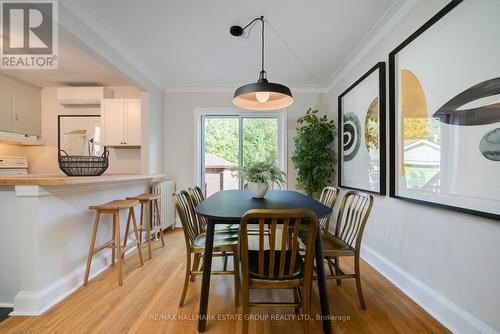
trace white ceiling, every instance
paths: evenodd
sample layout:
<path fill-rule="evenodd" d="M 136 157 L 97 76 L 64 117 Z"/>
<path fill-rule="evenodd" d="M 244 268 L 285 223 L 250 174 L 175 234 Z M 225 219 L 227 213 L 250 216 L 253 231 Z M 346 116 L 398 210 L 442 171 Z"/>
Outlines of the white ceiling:
<path fill-rule="evenodd" d="M 257 80 L 260 67 L 260 26 L 255 26 L 248 38 L 234 37 L 229 34 L 229 27 L 236 24 L 244 25 L 257 16 L 264 15 L 268 23 L 266 27 L 266 68 L 270 81 L 279 82 L 292 86 L 323 87 L 327 85 L 332 76 L 361 42 L 366 40 L 381 23 L 386 20 L 395 7 L 401 6 L 408 0 L 312 0 L 308 1 L 290 0 L 220 0 L 216 1 L 190 0 L 150 0 L 146 1 L 100 0 L 86 0 L 79 3 L 103 30 L 127 53 L 128 58 L 136 60 L 153 82 L 165 89 L 184 87 L 232 87 Z"/>
<path fill-rule="evenodd" d="M 30 70 L 2 70 L 2 72 L 41 87 L 62 86 L 130 86 L 131 84 L 126 80 L 116 71 L 105 65 L 94 56 L 83 50 L 77 43 L 61 29 L 59 31 L 58 69 L 52 70 L 28 69 Z"/>
<path fill-rule="evenodd" d="M 229 27 L 233 25 L 245 25 L 257 16 L 264 15 L 266 20 L 266 69 L 270 81 L 283 83 L 290 86 L 318 89 L 325 88 L 354 51 L 361 45 L 366 43 L 397 10 L 410 0 L 246 0 L 149 0 L 145 1 L 129 0 L 63 0 L 64 4 L 76 8 L 76 14 L 107 41 L 154 83 L 163 89 L 231 89 L 244 83 L 256 81 L 260 70 L 260 25 L 255 25 L 246 37 L 234 37 L 229 34 Z M 59 70 L 10 70 L 4 72 L 39 86 L 84 85 L 123 86 L 131 84 L 109 65 L 102 62 L 67 35 L 64 30 L 60 29 Z"/>

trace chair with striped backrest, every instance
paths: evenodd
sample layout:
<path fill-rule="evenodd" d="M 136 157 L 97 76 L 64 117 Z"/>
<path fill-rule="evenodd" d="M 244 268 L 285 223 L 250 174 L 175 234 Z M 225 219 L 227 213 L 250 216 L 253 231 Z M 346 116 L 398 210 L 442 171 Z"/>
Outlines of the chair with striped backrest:
<path fill-rule="evenodd" d="M 323 204 L 333 210 L 339 193 L 339 189 L 332 186 L 328 186 L 323 188 L 320 198 L 319 202 Z M 330 220 L 331 222 L 331 216 L 327 216 L 319 219 L 319 225 L 321 234 L 322 233 L 329 230 Z M 301 232 L 298 237 L 302 240 L 305 239 Z"/>
<path fill-rule="evenodd" d="M 347 191 L 343 197 L 340 207 L 334 234 L 327 230 L 321 234 L 323 249 L 323 254 L 329 266 L 330 272 L 329 278 L 337 279 L 337 284 L 340 285 L 340 279 L 355 278 L 360 303 L 362 310 L 366 308 L 361 286 L 360 265 L 360 252 L 362 239 L 365 227 L 373 205 L 373 196 L 357 191 Z M 339 259 L 341 257 L 354 257 L 354 273 L 345 274 L 341 269 Z M 330 260 L 335 258 L 335 264 Z"/>
<path fill-rule="evenodd" d="M 326 186 L 328 187 L 323 188 L 319 201 L 323 204 L 331 209 L 334 207 L 339 193 L 339 189 L 335 187 L 331 186 Z M 330 216 L 319 219 L 319 223 L 321 231 L 328 231 L 330 223 L 331 217 L 332 216 Z"/>
<path fill-rule="evenodd" d="M 195 212 L 193 204 L 187 191 L 182 190 L 173 195 L 175 206 L 183 227 L 187 254 L 187 259 L 184 285 L 179 304 L 179 307 L 183 306 L 186 295 L 189 282 L 196 275 L 201 275 L 203 271 L 199 270 L 200 262 L 205 250 L 205 246 L 206 236 Z M 233 271 L 227 271 L 225 265 L 223 271 L 214 271 L 213 274 L 226 275 L 234 275 L 235 297 L 235 304 L 238 305 L 240 282 L 239 284 L 238 247 L 238 233 L 235 231 L 215 231 L 214 235 L 213 252 L 213 257 L 220 256 L 224 257 L 224 262 L 227 263 L 227 257 L 233 255 Z M 194 257 L 191 268 L 191 255 L 194 254 Z"/>
<path fill-rule="evenodd" d="M 193 203 L 195 207 L 201 203 L 205 198 L 204 194 L 202 190 L 199 186 L 195 186 L 193 187 L 188 189 L 189 194 Z M 216 230 L 218 231 L 229 230 L 233 230 L 237 231 L 239 229 L 239 225 L 237 224 L 217 224 L 216 226 Z M 198 216 L 200 220 L 201 225 L 203 229 L 203 232 L 205 232 L 207 223 L 206 218 L 199 216 Z"/>
<path fill-rule="evenodd" d="M 255 209 L 246 212 L 240 223 L 240 245 L 242 264 L 243 325 L 242 330 L 243 334 L 248 333 L 248 324 L 249 307 L 268 307 L 272 306 L 285 307 L 283 306 L 294 307 L 297 311 L 302 305 L 304 314 L 309 315 L 311 310 L 311 295 L 314 255 L 314 247 L 318 226 L 318 218 L 313 212 L 307 209 L 287 210 L 277 210 Z M 294 303 L 258 302 L 250 302 L 249 289 L 291 289 L 294 297 Z M 304 240 L 306 247 L 304 256 L 300 257 L 298 235 L 300 230 L 307 231 L 307 236 Z M 250 239 L 253 247 L 249 248 L 249 239 L 247 224 L 258 224 L 258 236 Z M 309 328 L 309 322 L 305 316 L 306 333 Z M 270 232 L 266 235 L 267 227 Z"/>

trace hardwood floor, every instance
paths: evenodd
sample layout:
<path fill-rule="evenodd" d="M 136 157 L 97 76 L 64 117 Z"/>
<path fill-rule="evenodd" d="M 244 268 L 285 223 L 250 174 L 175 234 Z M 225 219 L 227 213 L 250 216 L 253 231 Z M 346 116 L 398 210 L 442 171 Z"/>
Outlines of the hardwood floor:
<path fill-rule="evenodd" d="M 38 317 L 12 317 L 0 323 L 0 333 L 175 333 L 179 334 L 198 333 L 196 319 L 201 277 L 190 283 L 184 307 L 178 308 L 183 282 L 185 257 L 184 239 L 181 230 L 169 231 L 165 234 L 166 248 L 160 248 L 160 241 L 153 243 L 153 260 L 145 260 L 144 268 L 139 267 L 137 256 L 128 256 L 124 262 L 123 287 L 118 287 L 116 277 L 116 266 L 109 269 L 44 314 Z M 366 263 L 362 262 L 363 287 L 368 310 L 360 310 L 354 280 L 344 280 L 339 288 L 332 279 L 327 282 L 330 295 L 330 308 L 338 318 L 333 322 L 336 333 L 448 333 L 450 332 Z M 241 333 L 241 321 L 237 320 L 241 310 L 234 306 L 233 283 L 231 276 L 212 276 L 212 283 L 210 291 L 209 314 L 214 317 L 223 316 L 230 320 L 209 320 L 206 333 Z M 273 308 L 257 308 L 250 311 L 255 315 L 280 317 L 280 320 L 250 320 L 250 333 L 303 333 L 303 322 L 293 318 L 293 310 Z M 289 300 L 288 291 L 259 292 L 251 295 L 251 299 Z M 315 282 L 312 310 L 314 314 L 319 313 L 319 298 Z M 321 321 L 312 321 L 312 333 L 321 333 Z M 352 266 L 347 261 L 342 263 L 343 267 L 350 270 Z"/>

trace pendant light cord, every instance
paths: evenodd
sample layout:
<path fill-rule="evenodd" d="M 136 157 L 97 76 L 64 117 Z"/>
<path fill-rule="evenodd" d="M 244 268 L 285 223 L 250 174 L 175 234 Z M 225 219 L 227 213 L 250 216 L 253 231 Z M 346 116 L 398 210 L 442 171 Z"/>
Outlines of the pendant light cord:
<path fill-rule="evenodd" d="M 243 31 L 254 23 L 255 21 L 259 20 L 262 22 L 262 26 L 261 39 L 262 37 L 261 46 L 261 72 L 265 72 L 264 67 L 264 49 L 265 45 L 264 40 L 264 29 L 265 25 L 264 20 L 264 16 L 260 16 L 260 17 L 254 19 L 242 29 Z"/>
<path fill-rule="evenodd" d="M 262 47 L 261 64 L 262 64 L 261 69 L 262 72 L 265 72 L 264 67 L 264 46 L 265 48 L 264 39 L 264 25 L 265 27 L 263 16 L 261 16 L 260 19 L 262 23 Z"/>

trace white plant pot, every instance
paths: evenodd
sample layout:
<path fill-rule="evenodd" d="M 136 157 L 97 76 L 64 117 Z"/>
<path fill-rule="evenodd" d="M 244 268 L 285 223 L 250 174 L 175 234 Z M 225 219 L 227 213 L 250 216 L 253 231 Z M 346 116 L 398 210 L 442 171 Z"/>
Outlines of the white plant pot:
<path fill-rule="evenodd" d="M 251 193 L 253 198 L 263 198 L 267 192 L 269 187 L 269 183 L 254 182 L 250 181 L 248 184 L 248 189 Z"/>

